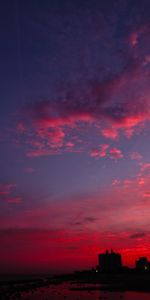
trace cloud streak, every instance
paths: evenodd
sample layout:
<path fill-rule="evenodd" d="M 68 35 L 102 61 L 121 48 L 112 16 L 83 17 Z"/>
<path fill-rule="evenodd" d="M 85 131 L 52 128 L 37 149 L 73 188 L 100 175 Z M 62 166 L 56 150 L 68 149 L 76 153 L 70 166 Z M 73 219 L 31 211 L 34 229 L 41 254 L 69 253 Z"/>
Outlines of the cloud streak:
<path fill-rule="evenodd" d="M 98 158 L 109 157 L 111 159 L 119 159 L 123 158 L 124 155 L 123 154 L 121 150 L 117 148 L 113 147 L 115 148 L 109 148 L 111 147 L 107 144 L 103 144 L 98 148 L 92 149 L 90 152 L 90 156 L 93 157 Z"/>
<path fill-rule="evenodd" d="M 22 202 L 22 197 L 21 197 L 17 195 L 16 194 L 16 189 L 17 185 L 16 184 L 6 183 L 1 183 L 0 186 L 0 200 L 1 200 L 6 203 L 11 204 L 18 204 Z"/>

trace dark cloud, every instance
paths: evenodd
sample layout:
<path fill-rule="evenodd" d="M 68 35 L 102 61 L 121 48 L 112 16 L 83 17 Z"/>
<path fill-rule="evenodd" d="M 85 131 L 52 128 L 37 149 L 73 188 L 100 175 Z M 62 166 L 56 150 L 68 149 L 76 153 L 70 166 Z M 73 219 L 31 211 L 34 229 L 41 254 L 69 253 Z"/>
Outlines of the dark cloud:
<path fill-rule="evenodd" d="M 143 232 L 139 233 L 141 232 L 130 235 L 131 240 L 132 239 L 135 239 L 142 238 L 146 236 L 146 233 Z"/>
<path fill-rule="evenodd" d="M 71 225 L 74 226 L 82 226 L 83 224 L 83 222 L 77 222 L 79 221 L 75 222 L 71 222 Z"/>
<path fill-rule="evenodd" d="M 84 218 L 80 221 L 71 222 L 71 226 L 78 226 L 76 227 L 81 226 L 82 226 L 86 223 L 93 223 L 97 221 L 97 218 L 93 217 L 89 217 L 91 216 L 87 217 Z"/>
<path fill-rule="evenodd" d="M 84 221 L 89 223 L 93 223 L 93 222 L 97 221 L 97 218 L 93 217 L 86 217 L 85 219 L 84 217 Z"/>

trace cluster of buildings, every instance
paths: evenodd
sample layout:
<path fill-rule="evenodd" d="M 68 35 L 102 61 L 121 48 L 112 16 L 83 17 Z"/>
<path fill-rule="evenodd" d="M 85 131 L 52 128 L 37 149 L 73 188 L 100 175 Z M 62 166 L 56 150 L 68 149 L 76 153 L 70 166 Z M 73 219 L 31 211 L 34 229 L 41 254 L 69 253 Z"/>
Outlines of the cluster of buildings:
<path fill-rule="evenodd" d="M 102 272 L 110 273 L 115 272 L 120 272 L 124 270 L 130 269 L 122 265 L 122 261 L 121 254 L 117 253 L 116 253 L 111 249 L 110 253 L 107 249 L 105 253 L 98 254 L 98 262 L 97 271 Z M 147 259 L 146 257 L 140 257 L 136 262 L 136 266 L 135 270 L 141 272 L 150 272 L 150 263 Z"/>
<path fill-rule="evenodd" d="M 136 262 L 136 269 L 140 271 L 150 271 L 150 263 L 147 259 L 146 257 L 140 257 Z"/>

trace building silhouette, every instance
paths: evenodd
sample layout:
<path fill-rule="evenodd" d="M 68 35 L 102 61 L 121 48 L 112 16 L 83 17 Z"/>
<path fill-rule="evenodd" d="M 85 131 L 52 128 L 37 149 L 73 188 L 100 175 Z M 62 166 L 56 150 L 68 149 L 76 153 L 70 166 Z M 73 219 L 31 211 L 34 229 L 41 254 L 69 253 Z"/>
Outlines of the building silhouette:
<path fill-rule="evenodd" d="M 108 272 L 106 273 L 112 272 L 116 272 L 121 271 L 122 267 L 122 263 L 121 254 L 117 253 L 115 253 L 111 248 L 110 254 L 108 250 L 104 253 L 99 254 L 98 257 L 98 268 L 100 272 Z"/>
<path fill-rule="evenodd" d="M 139 257 L 139 258 L 136 262 L 136 269 L 139 271 L 150 271 L 150 261 L 149 263 L 146 257 Z"/>

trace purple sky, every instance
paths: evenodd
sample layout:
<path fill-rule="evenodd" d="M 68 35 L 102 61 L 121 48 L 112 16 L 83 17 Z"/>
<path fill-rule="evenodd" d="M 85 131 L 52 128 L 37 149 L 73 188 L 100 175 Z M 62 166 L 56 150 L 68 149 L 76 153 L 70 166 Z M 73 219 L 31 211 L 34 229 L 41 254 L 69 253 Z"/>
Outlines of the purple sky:
<path fill-rule="evenodd" d="M 55 1 L 30 1 L 8 0 L 2 3 L 0 14 L 1 42 L 0 58 L 1 64 L 0 155 L 0 264 L 2 272 L 51 271 L 88 267 L 97 264 L 97 253 L 110 246 L 122 253 L 124 262 L 132 266 L 139 255 L 149 255 L 150 249 L 149 239 L 150 235 L 150 192 L 149 188 L 150 178 L 150 141 L 149 137 L 150 103 L 150 0 L 136 1 L 132 0 L 88 1 L 59 0 Z"/>

